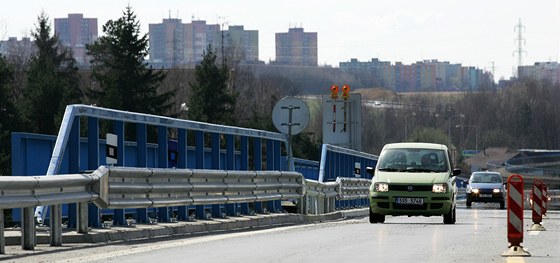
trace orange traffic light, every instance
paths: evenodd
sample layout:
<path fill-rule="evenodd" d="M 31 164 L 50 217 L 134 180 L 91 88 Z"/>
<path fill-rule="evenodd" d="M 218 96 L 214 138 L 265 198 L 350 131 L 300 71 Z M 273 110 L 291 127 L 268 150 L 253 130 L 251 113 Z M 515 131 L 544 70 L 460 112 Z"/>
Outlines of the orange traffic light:
<path fill-rule="evenodd" d="M 333 99 L 337 99 L 338 97 L 339 87 L 336 85 L 332 85 L 330 89 L 331 91 L 331 98 Z"/>
<path fill-rule="evenodd" d="M 343 84 L 342 91 L 342 96 L 344 99 L 348 99 L 349 98 L 350 86 L 345 84 L 344 86 Z"/>

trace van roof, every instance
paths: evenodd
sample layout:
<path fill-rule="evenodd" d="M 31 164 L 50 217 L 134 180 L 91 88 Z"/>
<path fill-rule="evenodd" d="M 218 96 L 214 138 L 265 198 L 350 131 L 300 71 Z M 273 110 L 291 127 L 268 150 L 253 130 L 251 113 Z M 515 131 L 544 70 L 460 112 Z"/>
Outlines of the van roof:
<path fill-rule="evenodd" d="M 443 150 L 447 151 L 447 146 L 442 144 L 428 143 L 408 142 L 404 142 L 406 143 L 394 143 L 386 144 L 383 149 L 396 149 L 411 148 L 426 149 Z"/>

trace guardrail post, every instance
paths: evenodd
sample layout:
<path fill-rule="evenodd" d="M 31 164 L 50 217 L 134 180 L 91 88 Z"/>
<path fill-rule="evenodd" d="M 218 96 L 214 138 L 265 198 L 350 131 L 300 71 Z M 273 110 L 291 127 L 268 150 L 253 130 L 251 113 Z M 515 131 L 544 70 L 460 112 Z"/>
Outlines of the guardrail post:
<path fill-rule="evenodd" d="M 274 141 L 270 139 L 266 139 L 266 150 L 267 148 L 266 155 L 266 170 L 274 170 L 275 158 L 276 153 L 274 145 Z M 275 203 L 274 201 L 269 201 L 267 202 L 266 202 L 268 210 L 268 212 L 276 212 Z"/>
<path fill-rule="evenodd" d="M 240 139 L 240 170 L 244 171 L 249 170 L 249 141 L 247 136 L 241 136 Z M 248 215 L 250 214 L 249 203 L 241 203 L 240 206 L 240 213 L 243 215 Z"/>
<path fill-rule="evenodd" d="M 163 126 L 158 126 L 158 168 L 168 168 L 168 146 L 167 127 Z M 171 222 L 170 211 L 170 207 L 161 207 L 157 208 L 158 214 L 158 222 Z"/>
<path fill-rule="evenodd" d="M 204 138 L 204 132 L 202 131 L 196 131 L 195 134 L 195 168 L 198 169 L 204 169 L 204 151 L 205 147 Z M 197 219 L 207 219 L 207 216 L 205 210 L 205 206 L 203 205 L 196 205 L 195 208 L 195 214 Z"/>
<path fill-rule="evenodd" d="M 212 169 L 219 170 L 220 168 L 220 134 L 213 132 L 215 133 L 211 133 L 211 165 Z M 217 218 L 223 218 L 224 216 L 221 209 L 223 205 L 216 204 L 212 205 L 211 204 L 211 209 L 212 217 Z"/>
<path fill-rule="evenodd" d="M 327 199 L 326 197 L 324 201 L 325 213 L 328 213 L 333 212 L 331 204 L 331 199 L 332 201 L 333 197 L 328 197 Z"/>
<path fill-rule="evenodd" d="M 79 168 L 80 161 L 80 116 L 74 117 L 74 118 L 69 136 L 68 144 L 69 172 L 71 173 L 80 173 L 80 166 Z M 67 207 L 67 212 L 68 216 L 67 227 L 70 228 L 76 228 L 77 224 L 77 220 L 76 216 L 77 214 L 77 210 L 76 203 L 70 203 Z"/>
<path fill-rule="evenodd" d="M 235 167 L 235 143 L 234 136 L 230 134 L 226 134 L 226 153 L 225 166 L 226 170 L 236 170 Z M 229 216 L 236 216 L 239 214 L 238 209 L 238 204 L 227 204 L 225 205 L 226 209 L 226 215 Z"/>
<path fill-rule="evenodd" d="M 35 232 L 34 211 L 34 207 L 26 207 L 22 209 L 22 234 L 21 236 L 22 240 L 21 244 L 23 250 L 34 250 L 35 242 Z"/>
<path fill-rule="evenodd" d="M 62 244 L 62 211 L 60 203 L 59 205 L 51 205 L 50 218 L 49 223 L 50 221 L 50 245 L 53 246 L 61 246 Z"/>
<path fill-rule="evenodd" d="M 177 168 L 182 169 L 187 168 L 187 133 L 186 129 L 178 128 L 177 149 L 178 154 L 177 159 Z M 188 206 L 179 206 L 177 213 L 177 220 L 186 221 L 190 220 L 188 213 Z"/>
<path fill-rule="evenodd" d="M 138 123 L 136 126 L 136 130 L 137 152 L 137 167 L 147 167 L 147 124 Z M 149 223 L 148 212 L 146 208 L 138 208 L 136 210 L 137 216 L 136 221 L 139 223 Z"/>
<path fill-rule="evenodd" d="M 301 199 L 298 205 L 300 206 L 300 213 L 304 215 L 307 215 L 308 213 L 308 202 L 309 204 L 308 196 L 304 195 Z"/>
<path fill-rule="evenodd" d="M 4 214 L 4 209 L 0 209 L 0 254 L 5 254 L 5 243 L 4 226 L 5 221 Z"/>
<path fill-rule="evenodd" d="M 98 118 L 92 117 L 88 117 L 88 169 L 94 170 L 99 167 L 99 122 Z M 99 209 L 95 204 L 90 204 L 88 209 L 89 219 L 89 224 L 93 227 L 100 227 L 100 216 Z"/>
<path fill-rule="evenodd" d="M 113 123 L 114 131 L 117 136 L 117 161 L 116 166 L 124 166 L 125 152 L 125 143 L 124 122 L 122 121 L 114 121 Z M 113 209 L 113 225 L 121 226 L 127 225 L 126 220 L 125 213 L 125 209 Z"/>
<path fill-rule="evenodd" d="M 77 204 L 77 232 L 82 234 L 86 234 L 88 231 L 88 203 L 84 202 Z"/>
<path fill-rule="evenodd" d="M 317 210 L 318 214 L 324 214 L 325 212 L 325 198 L 319 196 L 318 198 L 317 196 L 317 207 L 318 205 Z"/>
<path fill-rule="evenodd" d="M 282 170 L 281 162 L 282 158 L 281 149 L 281 141 L 274 140 L 273 142 L 274 150 L 274 170 Z M 280 212 L 282 211 L 281 200 L 274 200 L 276 201 L 272 201 L 273 205 L 272 211 L 275 212 Z"/>

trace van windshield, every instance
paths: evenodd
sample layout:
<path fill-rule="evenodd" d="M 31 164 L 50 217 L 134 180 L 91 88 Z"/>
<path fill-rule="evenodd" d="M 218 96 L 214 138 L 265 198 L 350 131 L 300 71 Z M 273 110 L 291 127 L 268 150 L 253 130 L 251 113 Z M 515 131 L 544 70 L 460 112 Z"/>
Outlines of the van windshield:
<path fill-rule="evenodd" d="M 413 148 L 409 149 L 403 148 L 398 149 L 388 149 L 382 152 L 378 161 L 378 170 L 383 171 L 415 172 L 448 172 L 449 167 L 445 153 L 443 150 L 425 149 L 419 149 Z"/>

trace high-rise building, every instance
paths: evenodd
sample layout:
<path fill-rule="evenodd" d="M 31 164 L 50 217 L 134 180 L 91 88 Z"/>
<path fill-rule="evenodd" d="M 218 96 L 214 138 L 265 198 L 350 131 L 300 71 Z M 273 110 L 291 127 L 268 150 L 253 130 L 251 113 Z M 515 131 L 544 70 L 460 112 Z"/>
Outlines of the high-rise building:
<path fill-rule="evenodd" d="M 185 46 L 186 44 L 186 34 L 185 36 L 186 25 L 181 22 L 181 19 L 174 19 L 170 18 L 168 19 L 163 19 L 163 22 L 159 24 L 149 24 L 149 49 L 150 61 L 152 64 L 167 68 L 173 68 L 182 65 L 187 64 L 187 58 Z"/>
<path fill-rule="evenodd" d="M 227 30 L 223 30 L 219 32 L 219 35 L 214 37 L 218 58 L 220 61 L 223 57 L 236 63 L 251 64 L 258 63 L 259 59 L 259 51 L 258 47 L 259 43 L 258 38 L 258 30 L 245 30 L 243 26 L 236 25 L 234 26 L 229 26 Z"/>
<path fill-rule="evenodd" d="M 305 33 L 303 28 L 290 28 L 287 33 L 276 33 L 275 44 L 276 42 L 276 58 L 275 63 L 283 65 L 306 66 L 318 66 L 318 50 L 317 33 Z"/>
<path fill-rule="evenodd" d="M 179 68 L 192 67 L 202 61 L 203 55 L 209 45 L 215 50 L 218 57 L 221 58 L 223 54 L 232 58 L 237 62 L 249 62 L 258 61 L 258 31 L 254 30 L 244 30 L 242 26 L 230 26 L 227 31 L 220 31 L 220 26 L 217 24 L 208 24 L 203 20 L 195 20 L 188 24 L 181 23 L 181 19 L 173 19 L 169 18 L 158 24 L 149 24 L 150 56 L 150 64 L 167 68 Z"/>
<path fill-rule="evenodd" d="M 86 54 L 86 45 L 91 44 L 97 39 L 98 35 L 97 18 L 84 18 L 82 14 L 68 14 L 68 18 L 54 18 L 55 34 L 58 35 L 59 39 L 63 45 L 72 49 L 75 60 L 76 59 L 78 66 L 85 67 L 89 66 L 89 59 Z"/>

